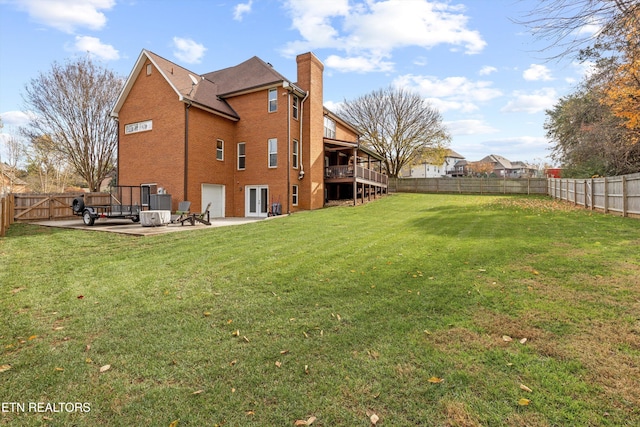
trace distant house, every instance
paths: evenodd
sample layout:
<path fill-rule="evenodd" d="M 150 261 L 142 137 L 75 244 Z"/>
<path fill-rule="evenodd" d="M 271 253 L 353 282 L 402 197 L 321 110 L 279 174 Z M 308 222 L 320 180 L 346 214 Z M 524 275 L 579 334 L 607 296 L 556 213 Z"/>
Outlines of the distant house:
<path fill-rule="evenodd" d="M 5 195 L 11 193 L 23 193 L 28 191 L 27 184 L 26 182 L 16 176 L 15 173 L 11 167 L 3 163 L 4 164 L 0 164 L 0 195 L 4 196 Z"/>
<path fill-rule="evenodd" d="M 492 172 L 496 177 L 512 178 L 531 177 L 535 176 L 537 171 L 536 168 L 520 161 L 516 161 L 512 162 L 502 156 L 493 154 L 485 157 L 476 163 L 485 164 L 491 164 Z"/>
<path fill-rule="evenodd" d="M 460 170 L 458 165 L 465 161 L 463 156 L 451 149 L 447 149 L 443 162 L 436 164 L 435 161 L 427 159 L 418 164 L 416 164 L 403 168 L 401 172 L 401 177 L 406 178 L 438 178 L 446 176 L 459 176 L 457 172 Z"/>
<path fill-rule="evenodd" d="M 142 50 L 111 114 L 118 122 L 118 184 L 148 188 L 151 194 L 161 188 L 172 197 L 172 211 L 183 200 L 191 201 L 191 211 L 199 211 L 210 202 L 212 217 L 268 216 L 274 204 L 280 204 L 282 213 L 321 208 L 330 200 L 376 196 L 387 191 L 387 177 L 382 172 L 382 158 L 359 144 L 359 136 L 356 129 L 323 106 L 323 63 L 312 53 L 297 55 L 297 81 L 289 80 L 260 58 L 254 57 L 234 66 L 200 75 L 147 50 Z"/>

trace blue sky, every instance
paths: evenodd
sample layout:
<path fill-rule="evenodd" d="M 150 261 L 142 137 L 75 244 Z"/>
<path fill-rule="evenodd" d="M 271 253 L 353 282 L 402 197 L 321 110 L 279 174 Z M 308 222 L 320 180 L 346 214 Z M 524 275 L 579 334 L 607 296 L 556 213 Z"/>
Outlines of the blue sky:
<path fill-rule="evenodd" d="M 544 59 L 549 53 L 539 53 L 546 42 L 537 40 L 513 20 L 523 19 L 538 0 L 180 0 L 0 0 L 0 115 L 4 124 L 3 134 L 13 134 L 26 118 L 21 95 L 25 85 L 40 72 L 46 72 L 54 61 L 60 62 L 88 52 L 97 60 L 123 77 L 128 76 L 141 50 L 148 49 L 199 74 L 235 65 L 255 55 L 268 62 L 289 79 L 296 79 L 295 54 L 313 51 L 325 64 L 325 105 L 333 110 L 342 102 L 390 85 L 402 86 L 417 91 L 440 111 L 452 135 L 451 148 L 472 162 L 490 154 L 499 154 L 513 161 L 548 162 L 550 144 L 544 137 L 544 110 L 550 108 L 583 77 L 586 67 L 569 61 L 551 62 Z"/>

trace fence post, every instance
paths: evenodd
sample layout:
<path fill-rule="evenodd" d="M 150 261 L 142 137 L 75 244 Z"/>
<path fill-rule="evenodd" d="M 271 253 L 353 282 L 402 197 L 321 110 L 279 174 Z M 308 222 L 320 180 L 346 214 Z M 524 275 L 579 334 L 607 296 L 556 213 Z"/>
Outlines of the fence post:
<path fill-rule="evenodd" d="M 604 177 L 604 213 L 608 213 L 609 200 L 608 199 L 608 186 L 607 177 Z"/>
<path fill-rule="evenodd" d="M 6 217 L 5 219 L 6 213 L 5 206 L 6 200 L 5 202 L 5 197 L 0 197 L 0 237 L 4 237 L 5 235 L 5 227 Z"/>
<path fill-rule="evenodd" d="M 629 214 L 627 214 L 628 204 L 628 198 L 626 180 L 626 176 L 623 175 L 621 178 L 622 178 L 622 195 L 623 199 L 622 204 L 623 205 L 622 210 L 623 217 L 625 217 Z"/>
<path fill-rule="evenodd" d="M 591 196 L 591 210 L 594 210 L 595 208 L 595 198 L 594 180 L 592 177 L 590 180 L 591 188 L 590 187 Z"/>

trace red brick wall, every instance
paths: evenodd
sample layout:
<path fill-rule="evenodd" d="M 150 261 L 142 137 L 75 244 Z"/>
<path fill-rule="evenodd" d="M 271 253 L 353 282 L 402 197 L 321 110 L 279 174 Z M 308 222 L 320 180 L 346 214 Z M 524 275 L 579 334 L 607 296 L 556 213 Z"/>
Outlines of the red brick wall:
<path fill-rule="evenodd" d="M 303 134 L 300 151 L 305 173 L 303 180 L 298 179 L 300 169 L 290 168 L 292 140 L 300 140 L 299 121 L 289 117 L 291 97 L 285 87 L 278 87 L 278 111 L 268 113 L 268 90 L 236 96 L 227 100 L 242 119 L 235 122 L 194 107 L 188 108 L 188 187 L 185 194 L 184 178 L 185 134 L 185 104 L 178 101 L 178 96 L 155 68 L 149 77 L 143 67 L 119 113 L 119 184 L 124 185 L 139 185 L 143 183 L 156 183 L 172 195 L 173 210 L 181 200 L 191 200 L 192 211 L 201 211 L 201 183 L 225 185 L 225 216 L 245 216 L 245 186 L 266 185 L 269 189 L 269 203 L 280 201 L 284 212 L 321 208 L 324 204 L 323 79 L 323 65 L 312 53 L 298 56 L 298 86 L 310 92 L 303 108 Z M 153 130 L 125 135 L 124 125 L 153 119 Z M 278 164 L 276 168 L 268 168 L 268 138 L 278 138 Z M 240 141 L 246 144 L 246 170 L 237 171 L 237 145 Z M 224 161 L 216 160 L 216 139 L 224 140 Z M 299 186 L 299 202 L 297 207 L 290 206 L 292 185 Z"/>
<path fill-rule="evenodd" d="M 148 77 L 144 66 L 119 113 L 118 185 L 139 185 L 145 183 L 157 183 L 158 187 L 164 187 L 172 197 L 175 210 L 179 201 L 183 200 L 184 188 L 184 104 L 178 101 L 178 96 L 155 68 Z M 153 130 L 125 135 L 124 130 L 125 125 L 152 119 L 153 123 Z"/>
<path fill-rule="evenodd" d="M 309 96 L 304 105 L 303 132 L 303 161 L 305 172 L 305 178 L 298 183 L 301 189 L 300 202 L 300 209 L 316 209 L 324 206 L 324 152 L 323 135 L 324 131 L 323 110 L 323 66 L 319 59 L 310 53 L 297 56 L 298 76 L 298 86 L 309 92 Z"/>

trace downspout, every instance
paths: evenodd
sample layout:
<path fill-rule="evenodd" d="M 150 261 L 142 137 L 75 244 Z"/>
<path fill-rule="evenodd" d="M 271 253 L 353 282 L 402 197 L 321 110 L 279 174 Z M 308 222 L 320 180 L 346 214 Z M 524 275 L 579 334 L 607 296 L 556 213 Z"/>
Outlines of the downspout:
<path fill-rule="evenodd" d="M 291 198 L 291 142 L 292 144 L 291 137 L 291 92 L 287 90 L 287 106 L 288 104 L 287 113 L 287 166 L 286 170 L 287 180 L 287 208 L 286 212 L 288 216 L 290 214 Z"/>
<path fill-rule="evenodd" d="M 188 143 L 189 135 L 188 131 L 189 125 L 189 110 L 191 106 L 191 101 L 185 104 L 185 125 L 184 148 L 185 152 L 184 157 L 184 186 L 183 193 L 184 191 L 184 196 L 183 200 L 189 200 L 187 195 L 188 191 Z"/>
<path fill-rule="evenodd" d="M 309 98 L 309 91 L 306 91 L 304 98 L 300 101 L 300 112 L 299 127 L 300 131 L 299 142 L 299 159 L 300 171 L 298 179 L 301 180 L 303 179 L 305 174 L 304 170 L 303 159 L 303 124 L 304 102 Z"/>

